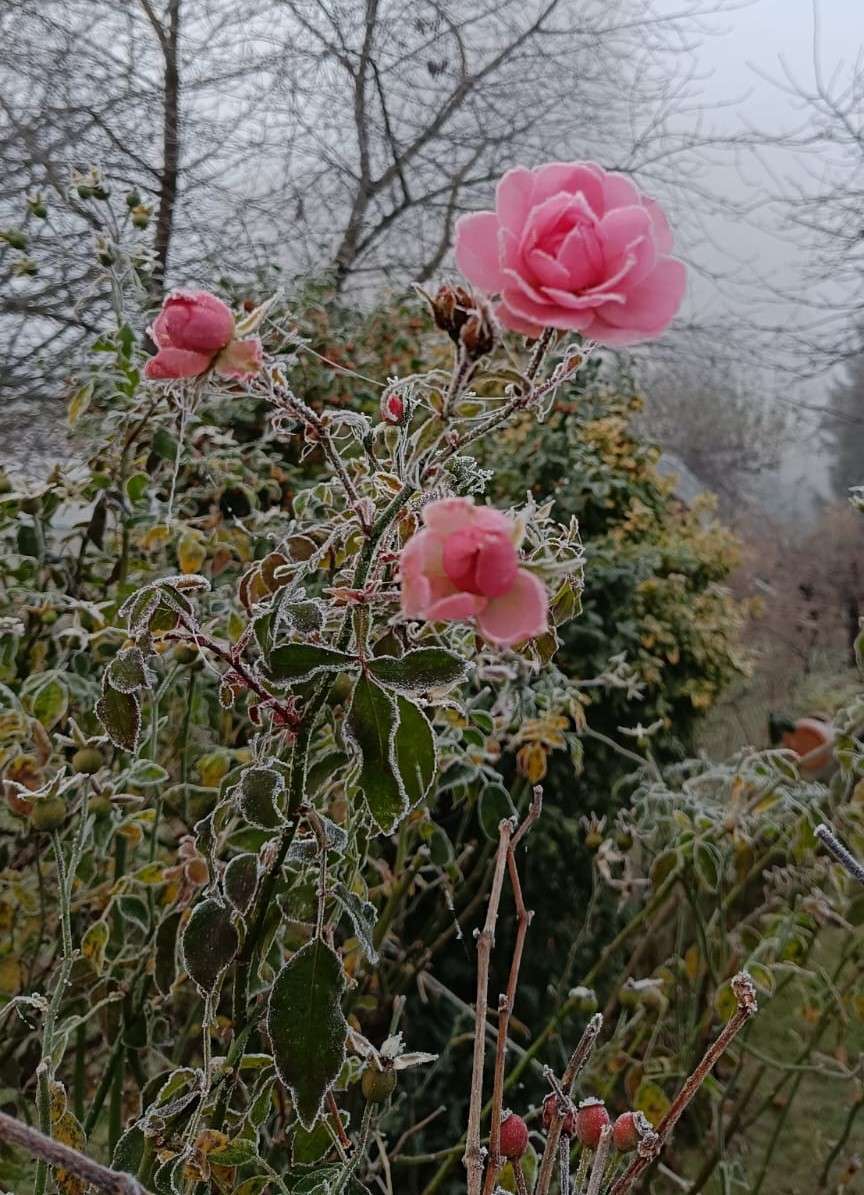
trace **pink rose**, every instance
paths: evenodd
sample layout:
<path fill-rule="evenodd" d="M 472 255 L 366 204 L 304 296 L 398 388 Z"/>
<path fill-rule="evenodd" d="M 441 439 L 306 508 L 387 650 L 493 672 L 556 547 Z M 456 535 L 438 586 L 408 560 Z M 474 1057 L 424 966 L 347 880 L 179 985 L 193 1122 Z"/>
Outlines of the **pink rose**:
<path fill-rule="evenodd" d="M 500 512 L 487 506 L 475 507 L 471 498 L 450 498 L 430 502 L 421 511 L 425 527 L 411 538 L 402 551 L 400 561 L 402 611 L 406 617 L 438 621 L 476 619 L 480 631 L 490 641 L 505 647 L 542 633 L 546 628 L 548 602 L 545 587 L 532 573 L 519 566 L 515 523 Z"/>
<path fill-rule="evenodd" d="M 665 330 L 680 306 L 685 291 L 685 267 L 671 255 L 672 236 L 664 214 L 655 201 L 641 194 L 627 177 L 606 171 L 594 163 L 549 163 L 530 171 L 522 166 L 508 171 L 498 183 L 495 210 L 465 215 L 457 221 L 455 254 L 461 272 L 478 288 L 501 297 L 496 312 L 505 327 L 536 338 L 545 327 L 574 330 L 606 346 L 624 346 L 654 338 Z"/>
<path fill-rule="evenodd" d="M 212 367 L 225 378 L 245 379 L 259 372 L 262 362 L 262 348 L 259 339 L 236 340 L 234 315 L 226 304 L 209 292 L 177 290 L 166 296 L 159 314 L 150 329 L 150 334 L 159 350 L 145 365 L 145 376 L 152 380 L 170 380 L 198 376 Z"/>

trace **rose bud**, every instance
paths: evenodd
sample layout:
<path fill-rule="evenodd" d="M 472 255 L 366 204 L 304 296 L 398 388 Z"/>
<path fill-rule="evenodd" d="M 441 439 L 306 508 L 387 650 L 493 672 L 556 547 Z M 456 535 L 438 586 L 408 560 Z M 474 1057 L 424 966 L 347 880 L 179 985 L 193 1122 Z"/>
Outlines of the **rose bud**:
<path fill-rule="evenodd" d="M 385 422 L 392 425 L 400 425 L 403 421 L 405 414 L 405 404 L 401 396 L 395 391 L 385 391 L 381 399 L 380 410 L 381 419 Z"/>

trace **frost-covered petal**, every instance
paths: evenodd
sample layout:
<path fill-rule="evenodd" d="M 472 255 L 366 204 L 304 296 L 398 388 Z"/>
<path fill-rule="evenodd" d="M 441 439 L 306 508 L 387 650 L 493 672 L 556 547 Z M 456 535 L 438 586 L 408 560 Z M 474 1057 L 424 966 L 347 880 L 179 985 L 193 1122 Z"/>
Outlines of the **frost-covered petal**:
<path fill-rule="evenodd" d="M 459 621 L 468 619 L 478 614 L 486 606 L 487 598 L 466 592 L 458 592 L 434 602 L 425 610 L 424 617 L 431 621 Z"/>
<path fill-rule="evenodd" d="M 206 372 L 210 365 L 212 358 L 210 354 L 170 346 L 161 349 L 147 361 L 144 371 L 145 377 L 151 380 L 168 380 L 194 377 Z"/>
<path fill-rule="evenodd" d="M 261 341 L 256 337 L 243 340 L 233 340 L 219 355 L 215 363 L 216 372 L 229 379 L 246 380 L 255 376 L 261 369 L 263 362 L 263 353 Z"/>
<path fill-rule="evenodd" d="M 209 292 L 178 290 L 166 296 L 160 313 L 152 326 L 151 334 L 159 347 L 174 347 L 192 351 L 213 353 L 225 347 L 232 339 L 235 327 L 233 314 L 227 305 Z"/>
<path fill-rule="evenodd" d="M 513 584 L 506 593 L 491 600 L 478 615 L 478 626 L 483 635 L 492 642 L 504 646 L 510 646 L 542 633 L 547 627 L 548 598 L 546 590 L 541 581 L 526 569 L 519 569 Z"/>

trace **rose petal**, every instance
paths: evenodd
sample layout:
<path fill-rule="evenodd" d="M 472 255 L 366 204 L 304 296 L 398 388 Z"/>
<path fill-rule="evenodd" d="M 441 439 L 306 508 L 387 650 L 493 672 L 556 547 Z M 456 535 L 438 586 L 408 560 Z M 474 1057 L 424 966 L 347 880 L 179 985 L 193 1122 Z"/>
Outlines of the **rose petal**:
<path fill-rule="evenodd" d="M 459 592 L 432 603 L 424 613 L 424 617 L 431 621 L 465 620 L 477 615 L 487 605 L 487 599 L 479 595 L 463 592 Z"/>
<path fill-rule="evenodd" d="M 425 526 L 438 534 L 448 534 L 471 523 L 474 517 L 475 509 L 472 498 L 452 497 L 429 502 L 423 507 L 421 513 Z"/>
<path fill-rule="evenodd" d="M 161 349 L 147 361 L 144 371 L 145 377 L 151 380 L 171 380 L 199 376 L 209 368 L 212 358 L 210 354 L 172 347 L 161 348 Z"/>
<path fill-rule="evenodd" d="M 502 646 L 509 646 L 540 634 L 547 628 L 548 597 L 545 588 L 538 578 L 525 569 L 519 569 L 513 585 L 506 593 L 491 600 L 477 616 L 478 626 L 484 636 L 492 642 Z"/>
<path fill-rule="evenodd" d="M 581 193 L 593 215 L 600 217 L 604 210 L 603 169 L 595 164 L 586 162 L 550 163 L 535 169 L 534 204 L 539 203 L 558 192 L 565 191 L 572 194 Z"/>
<path fill-rule="evenodd" d="M 593 318 L 593 310 L 577 310 L 565 309 L 558 304 L 546 303 L 540 304 L 534 303 L 521 292 L 507 289 L 502 293 L 502 302 L 511 313 L 517 318 L 539 328 L 552 327 L 578 331 L 584 330 Z M 502 315 L 502 322 L 507 323 L 506 319 Z"/>
<path fill-rule="evenodd" d="M 665 214 L 655 200 L 649 197 L 643 197 L 642 202 L 651 217 L 657 251 L 662 254 L 670 254 L 673 248 L 673 236 Z"/>
<path fill-rule="evenodd" d="M 603 304 L 596 313 L 608 323 L 616 327 L 632 330 L 647 338 L 657 334 L 667 326 L 679 308 L 686 289 L 686 272 L 682 262 L 672 258 L 663 258 L 644 280 L 626 292 L 626 302 L 622 304 Z"/>
<path fill-rule="evenodd" d="M 515 234 L 521 233 L 524 224 L 533 204 L 535 173 L 523 167 L 516 167 L 506 172 L 499 181 L 496 191 L 496 213 L 501 226 Z"/>
<path fill-rule="evenodd" d="M 234 335 L 234 317 L 229 307 L 215 296 L 205 291 L 176 290 L 164 299 L 162 310 L 152 326 L 152 336 L 160 347 L 174 347 L 192 351 L 213 353 L 225 347 Z"/>
<path fill-rule="evenodd" d="M 261 341 L 257 337 L 244 340 L 233 340 L 217 357 L 215 367 L 217 373 L 226 378 L 241 380 L 245 380 L 254 376 L 260 371 L 263 363 L 263 353 Z"/>
<path fill-rule="evenodd" d="M 455 237 L 455 256 L 458 267 L 465 277 L 477 287 L 490 293 L 496 293 L 500 288 L 501 276 L 500 272 L 498 238 L 499 223 L 497 215 L 493 212 L 484 211 L 461 216 L 456 222 Z"/>

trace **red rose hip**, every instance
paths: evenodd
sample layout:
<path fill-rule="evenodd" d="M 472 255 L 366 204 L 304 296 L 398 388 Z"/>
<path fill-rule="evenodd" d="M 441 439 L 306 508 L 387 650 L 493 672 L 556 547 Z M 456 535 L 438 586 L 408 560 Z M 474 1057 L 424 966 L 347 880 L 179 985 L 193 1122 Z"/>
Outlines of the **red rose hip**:
<path fill-rule="evenodd" d="M 613 1142 L 615 1149 L 622 1153 L 630 1152 L 635 1149 L 644 1131 L 644 1127 L 648 1127 L 647 1122 L 642 1114 L 638 1112 L 628 1111 L 621 1114 L 616 1120 L 613 1127 Z"/>
<path fill-rule="evenodd" d="M 516 1160 L 524 1154 L 528 1144 L 528 1129 L 524 1120 L 518 1115 L 510 1114 L 501 1122 L 500 1131 L 500 1151 L 503 1157 Z"/>
<path fill-rule="evenodd" d="M 582 1145 L 595 1150 L 599 1143 L 602 1131 L 610 1122 L 610 1116 L 602 1101 L 593 1098 L 583 1101 L 579 1106 L 576 1113 L 576 1136 Z"/>

